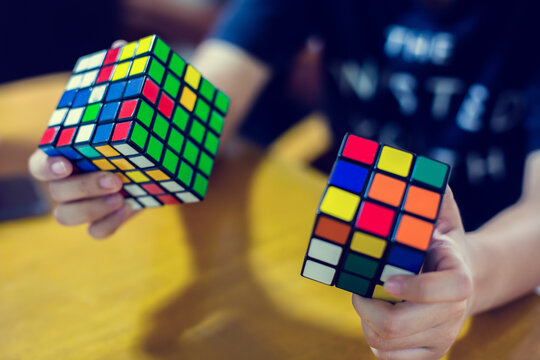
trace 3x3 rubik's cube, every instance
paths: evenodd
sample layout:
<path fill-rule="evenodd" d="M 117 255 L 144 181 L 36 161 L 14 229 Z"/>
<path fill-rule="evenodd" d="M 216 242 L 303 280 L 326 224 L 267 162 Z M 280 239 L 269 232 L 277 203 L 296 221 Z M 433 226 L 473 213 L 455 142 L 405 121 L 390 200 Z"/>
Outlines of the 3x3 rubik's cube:
<path fill-rule="evenodd" d="M 446 164 L 353 135 L 346 135 L 319 206 L 313 231 L 301 273 L 305 277 L 364 296 L 392 301 L 399 301 L 384 291 L 383 284 L 390 276 L 418 274 L 422 268 L 426 250 L 430 243 L 451 169 Z"/>
<path fill-rule="evenodd" d="M 66 156 L 81 173 L 104 170 L 118 174 L 124 183 L 122 192 L 128 204 L 135 209 L 202 200 L 205 196 L 229 103 L 228 97 L 215 87 L 157 36 L 152 35 L 118 48 L 100 51 L 80 58 L 77 62 L 64 92 L 40 142 L 39 147 L 50 156 Z"/>

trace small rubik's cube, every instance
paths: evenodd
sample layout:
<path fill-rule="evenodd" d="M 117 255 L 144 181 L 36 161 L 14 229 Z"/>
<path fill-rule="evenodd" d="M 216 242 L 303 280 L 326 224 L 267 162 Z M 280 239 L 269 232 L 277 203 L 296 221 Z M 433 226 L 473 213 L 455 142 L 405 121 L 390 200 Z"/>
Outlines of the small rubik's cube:
<path fill-rule="evenodd" d="M 313 231 L 303 266 L 302 276 L 364 296 L 399 302 L 383 290 L 384 282 L 391 276 L 401 274 L 418 274 L 422 267 L 426 251 L 430 242 L 448 180 L 450 169 L 446 164 L 353 135 L 346 135 L 343 142 L 324 194 L 320 203 Z"/>
<path fill-rule="evenodd" d="M 158 37 L 153 35 L 118 48 L 100 51 L 80 58 L 77 62 L 64 92 L 41 140 L 39 147 L 50 156 L 66 156 L 80 172 L 89 172 L 102 170 L 114 172 L 124 180 L 123 194 L 132 208 L 152 207 L 183 202 L 194 202 L 202 200 L 205 196 L 229 102 L 228 97 L 216 88 Z"/>

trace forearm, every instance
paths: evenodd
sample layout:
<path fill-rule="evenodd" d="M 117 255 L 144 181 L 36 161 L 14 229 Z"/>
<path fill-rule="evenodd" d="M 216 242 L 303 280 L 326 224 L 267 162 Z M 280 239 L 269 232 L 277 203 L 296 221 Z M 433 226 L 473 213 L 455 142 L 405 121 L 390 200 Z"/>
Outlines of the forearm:
<path fill-rule="evenodd" d="M 193 64 L 206 78 L 229 96 L 230 100 L 230 105 L 221 140 L 225 144 L 236 132 L 262 89 L 268 81 L 271 75 L 270 68 L 241 49 L 231 44 L 218 40 L 209 39 L 201 44 L 194 55 Z"/>
<path fill-rule="evenodd" d="M 525 170 L 522 197 L 517 203 L 499 214 L 477 231 L 468 235 L 475 291 L 471 311 L 475 313 L 490 309 L 508 302 L 525 294 L 540 284 L 540 208 L 540 151 L 536 151 L 528 156 Z"/>

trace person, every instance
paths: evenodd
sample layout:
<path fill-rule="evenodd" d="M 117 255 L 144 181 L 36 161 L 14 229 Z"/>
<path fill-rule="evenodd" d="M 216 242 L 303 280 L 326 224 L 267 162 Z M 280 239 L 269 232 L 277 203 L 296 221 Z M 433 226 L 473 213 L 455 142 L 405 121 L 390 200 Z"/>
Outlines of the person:
<path fill-rule="evenodd" d="M 538 6 L 534 0 L 498 1 L 476 0 L 367 0 L 363 1 L 343 0 L 240 0 L 230 6 L 210 38 L 200 45 L 193 60 L 196 67 L 229 95 L 232 101 L 223 138 L 225 142 L 232 137 L 253 104 L 274 75 L 285 68 L 295 53 L 309 37 L 316 36 L 324 42 L 325 104 L 336 139 L 349 131 L 437 158 L 453 166 L 452 190 L 447 190 L 426 262 L 427 271 L 417 276 L 394 276 L 384 284 L 389 294 L 408 301 L 394 305 L 353 295 L 353 305 L 360 316 L 365 336 L 375 355 L 383 359 L 437 359 L 446 353 L 457 337 L 466 317 L 504 304 L 533 290 L 540 282 L 540 220 L 540 89 L 539 52 L 535 50 Z M 70 177 L 72 166 L 65 158 L 48 158 L 38 150 L 30 159 L 29 167 L 36 178 L 50 182 L 51 197 L 60 203 L 55 210 L 56 220 L 65 225 L 89 223 L 89 233 L 98 238 L 109 236 L 134 213 L 125 205 L 120 195 L 121 181 L 112 174 L 99 172 Z"/>

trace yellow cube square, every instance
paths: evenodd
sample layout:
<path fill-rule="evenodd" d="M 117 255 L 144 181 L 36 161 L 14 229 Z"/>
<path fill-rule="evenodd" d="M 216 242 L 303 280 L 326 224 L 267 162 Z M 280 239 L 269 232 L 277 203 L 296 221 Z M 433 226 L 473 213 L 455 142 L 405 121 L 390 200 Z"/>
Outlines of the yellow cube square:
<path fill-rule="evenodd" d="M 142 73 L 145 71 L 149 59 L 148 55 L 144 57 L 138 58 L 134 60 L 129 74 L 130 76 Z"/>
<path fill-rule="evenodd" d="M 119 154 L 115 149 L 108 145 L 102 145 L 104 146 L 99 146 L 95 148 L 97 150 L 103 155 L 107 157 L 120 156 L 120 152 Z"/>
<path fill-rule="evenodd" d="M 184 76 L 184 81 L 188 84 L 194 89 L 197 90 L 199 86 L 199 84 L 201 80 L 201 75 L 195 68 L 190 65 L 187 66 L 186 72 Z"/>
<path fill-rule="evenodd" d="M 351 221 L 356 213 L 360 200 L 360 196 L 353 194 L 341 189 L 331 186 L 327 190 L 320 207 L 320 211 L 346 221 Z"/>
<path fill-rule="evenodd" d="M 381 258 L 383 254 L 386 247 L 386 241 L 375 236 L 358 231 L 354 233 L 351 243 L 350 248 L 355 251 L 368 255 L 375 258 Z"/>
<path fill-rule="evenodd" d="M 114 165 L 110 163 L 107 159 L 100 159 L 96 160 L 93 160 L 94 165 L 95 165 L 100 169 L 105 171 L 110 170 L 114 170 L 116 169 Z"/>
<path fill-rule="evenodd" d="M 114 81 L 122 79 L 126 77 L 130 68 L 131 62 L 132 61 L 127 61 L 129 62 L 120 63 L 116 66 L 112 79 L 112 81 Z"/>
<path fill-rule="evenodd" d="M 150 181 L 150 179 L 140 171 L 132 171 L 124 173 L 135 182 L 138 183 Z"/>
<path fill-rule="evenodd" d="M 137 48 L 135 55 L 139 55 L 147 52 L 151 49 L 155 35 L 151 35 L 139 40 Z"/>
<path fill-rule="evenodd" d="M 111 162 L 120 169 L 123 170 L 131 170 L 135 168 L 130 162 L 123 158 L 118 158 L 116 159 L 111 159 Z"/>
<path fill-rule="evenodd" d="M 129 43 L 123 47 L 122 51 L 118 60 L 120 61 L 128 59 L 134 56 L 135 50 L 137 43 L 138 42 L 132 42 L 130 43 Z"/>
<path fill-rule="evenodd" d="M 183 90 L 180 100 L 180 102 L 184 107 L 190 111 L 193 111 L 197 97 L 195 93 L 190 89 L 188 87 L 184 87 Z"/>
<path fill-rule="evenodd" d="M 151 171 L 146 171 L 146 174 L 152 178 L 153 179 L 157 181 L 169 180 L 170 178 L 170 177 L 160 170 L 149 170 Z"/>
<path fill-rule="evenodd" d="M 408 176 L 413 158 L 413 154 L 387 146 L 383 146 L 379 160 L 377 164 L 377 168 L 399 176 L 406 177 Z"/>

